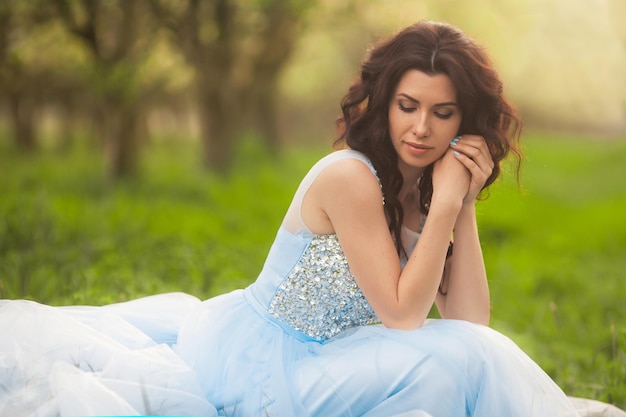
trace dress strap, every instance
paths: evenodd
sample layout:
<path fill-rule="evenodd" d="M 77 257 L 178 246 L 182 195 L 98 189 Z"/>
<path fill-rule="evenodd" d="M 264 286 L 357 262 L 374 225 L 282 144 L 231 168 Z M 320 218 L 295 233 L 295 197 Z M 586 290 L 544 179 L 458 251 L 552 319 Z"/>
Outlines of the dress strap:
<path fill-rule="evenodd" d="M 319 160 L 308 172 L 301 182 L 295 194 L 291 204 L 283 221 L 283 225 L 291 234 L 307 233 L 311 233 L 302 220 L 301 213 L 302 204 L 304 197 L 311 186 L 323 170 L 335 162 L 346 159 L 356 159 L 361 161 L 366 164 L 374 176 L 378 179 L 377 173 L 368 157 L 358 151 L 345 149 L 333 152 Z"/>

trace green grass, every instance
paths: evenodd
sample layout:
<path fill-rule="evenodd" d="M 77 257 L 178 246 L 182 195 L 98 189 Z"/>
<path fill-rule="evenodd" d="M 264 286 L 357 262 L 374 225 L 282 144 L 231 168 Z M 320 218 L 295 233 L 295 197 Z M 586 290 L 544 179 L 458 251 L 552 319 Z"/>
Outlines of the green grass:
<path fill-rule="evenodd" d="M 618 403 L 623 409 L 626 403 L 626 222 L 623 217 L 626 212 L 626 140 L 601 141 L 590 138 L 574 138 L 534 135 L 526 140 L 527 159 L 522 180 L 524 190 L 521 194 L 510 180 L 494 187 L 490 199 L 480 204 L 481 227 L 493 301 L 493 325 L 513 337 L 568 393 Z"/>
<path fill-rule="evenodd" d="M 11 298 L 22 297 L 53 304 L 80 303 L 98 304 L 167 291 L 185 291 L 201 297 L 207 297 L 248 284 L 258 272 L 298 181 L 315 155 L 287 153 L 277 164 L 265 156 L 257 157 L 254 149 L 243 150 L 232 175 L 223 178 L 204 172 L 200 169 L 197 148 L 172 143 L 154 147 L 144 155 L 140 178 L 114 184 L 107 180 L 99 156 L 86 150 L 62 156 L 52 153 L 29 156 L 4 152 L 0 162 L 9 174 L 0 183 L 0 285 L 1 296 Z"/>
<path fill-rule="evenodd" d="M 233 174 L 222 178 L 205 172 L 199 166 L 197 146 L 181 141 L 155 143 L 145 150 L 140 178 L 115 184 L 106 179 L 99 154 L 92 149 L 81 149 L 62 155 L 49 150 L 29 157 L 11 150 L 4 140 L 0 142 L 0 298 L 26 298 L 52 304 L 103 304 L 168 291 L 183 291 L 205 298 L 248 285 L 256 277 L 297 184 L 312 163 L 330 148 L 286 149 L 278 160 L 271 159 L 250 144 L 241 150 Z M 626 219 L 626 140 L 605 141 L 587 137 L 574 138 L 532 134 L 525 138 L 526 161 L 520 192 L 510 174 L 493 186 L 488 200 L 479 203 L 480 226 L 492 295 L 492 325 L 522 346 L 569 394 L 611 402 L 626 409 Z"/>

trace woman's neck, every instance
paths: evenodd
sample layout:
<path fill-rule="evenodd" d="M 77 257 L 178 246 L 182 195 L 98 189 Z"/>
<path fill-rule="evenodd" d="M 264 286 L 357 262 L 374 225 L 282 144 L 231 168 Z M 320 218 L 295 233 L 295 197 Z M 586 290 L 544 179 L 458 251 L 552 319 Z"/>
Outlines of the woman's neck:
<path fill-rule="evenodd" d="M 411 167 L 411 169 L 403 169 L 400 166 L 400 171 L 403 178 L 403 184 L 398 196 L 399 201 L 404 201 L 408 198 L 412 198 L 416 197 L 417 189 L 418 182 L 424 170 Z"/>

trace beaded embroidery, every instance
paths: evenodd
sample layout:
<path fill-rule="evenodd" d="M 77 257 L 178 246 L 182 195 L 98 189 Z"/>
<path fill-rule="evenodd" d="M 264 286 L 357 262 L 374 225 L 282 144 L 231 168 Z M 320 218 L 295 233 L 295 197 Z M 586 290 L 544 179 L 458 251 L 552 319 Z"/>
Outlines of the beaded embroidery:
<path fill-rule="evenodd" d="M 346 258 L 335 234 L 331 235 L 315 235 L 293 270 L 280 286 L 270 303 L 269 311 L 273 316 L 295 329 L 306 334 L 317 341 L 323 341 L 350 327 L 372 324 L 379 321 L 357 284 L 350 270 Z"/>

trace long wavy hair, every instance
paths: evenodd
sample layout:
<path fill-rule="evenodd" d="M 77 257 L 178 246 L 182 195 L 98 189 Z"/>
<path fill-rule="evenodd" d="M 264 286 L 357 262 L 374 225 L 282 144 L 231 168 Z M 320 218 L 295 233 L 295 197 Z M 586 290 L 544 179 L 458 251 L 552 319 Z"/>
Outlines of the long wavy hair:
<path fill-rule="evenodd" d="M 398 165 L 398 158 L 390 138 L 388 115 L 390 102 L 401 77 L 409 70 L 418 70 L 430 75 L 445 74 L 450 78 L 456 89 L 457 100 L 463 115 L 458 134 L 477 134 L 485 138 L 495 164 L 494 168 L 483 189 L 489 186 L 501 174 L 500 162 L 511 152 L 516 158 L 516 167 L 518 179 L 522 155 L 518 144 L 521 130 L 521 121 L 513 108 L 503 96 L 503 86 L 489 58 L 483 48 L 455 27 L 444 23 L 421 21 L 404 29 L 391 38 L 381 41 L 370 49 L 360 68 L 360 75 L 351 86 L 341 102 L 342 115 L 337 121 L 339 135 L 334 144 L 335 148 L 348 147 L 363 153 L 371 160 L 381 182 L 385 204 L 384 209 L 399 256 L 405 256 L 400 237 L 403 218 L 403 209 L 398 197 L 403 181 Z M 419 182 L 419 210 L 427 216 L 432 195 L 432 164 L 424 172 Z"/>

